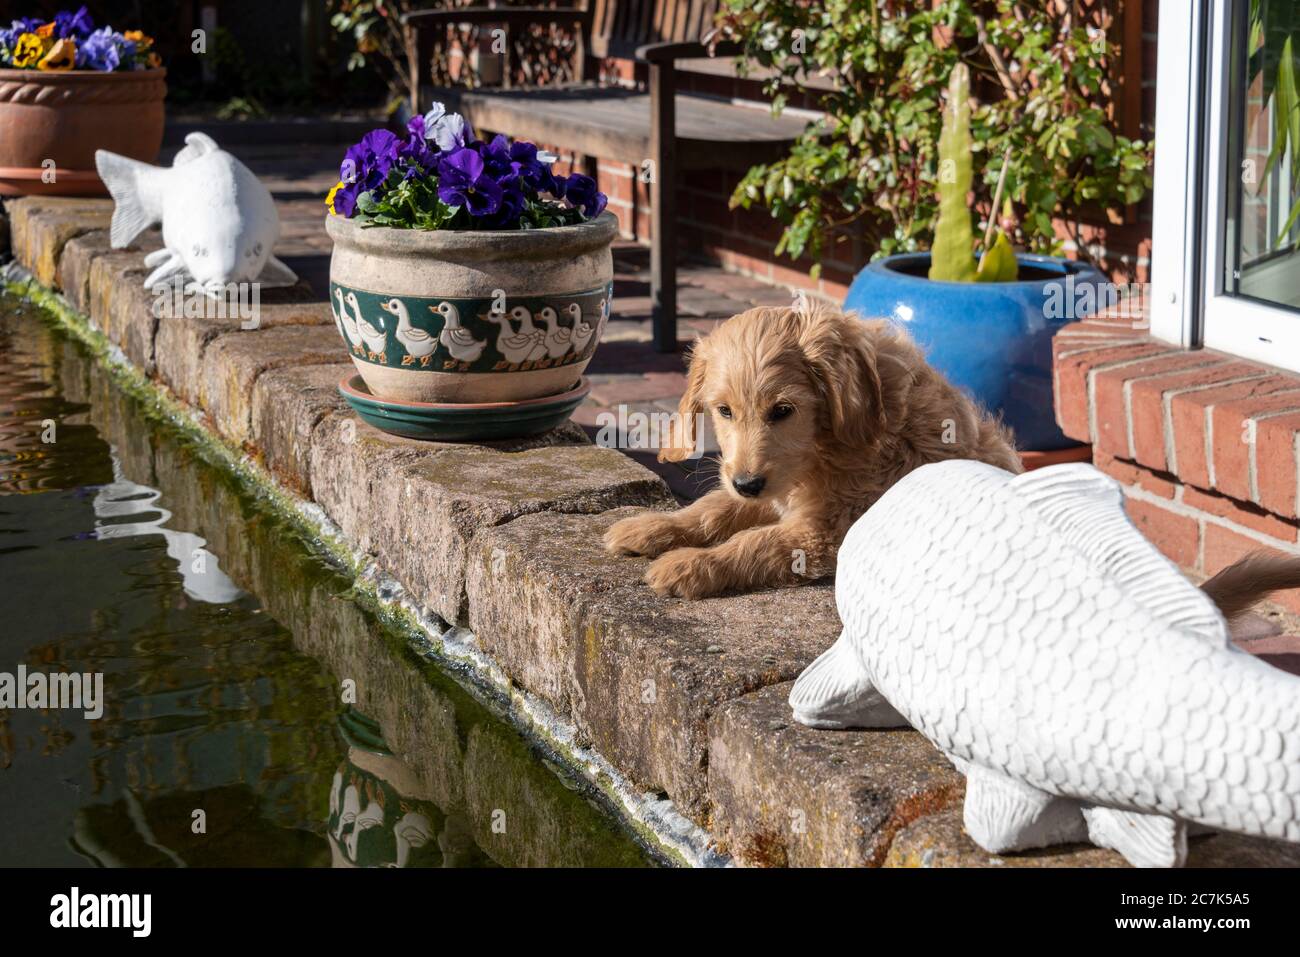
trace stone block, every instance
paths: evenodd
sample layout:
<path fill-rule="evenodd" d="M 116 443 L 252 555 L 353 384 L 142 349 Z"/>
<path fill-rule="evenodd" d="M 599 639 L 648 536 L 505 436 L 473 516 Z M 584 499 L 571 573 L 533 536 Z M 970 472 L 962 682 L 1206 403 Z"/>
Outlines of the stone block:
<path fill-rule="evenodd" d="M 475 540 L 467 572 L 470 626 L 483 646 L 518 683 L 570 717 L 588 741 L 640 786 L 667 793 L 688 816 L 707 826 L 709 807 L 707 788 L 709 720 L 721 705 L 763 687 L 792 679 L 840 634 L 832 586 L 825 583 L 689 602 L 658 597 L 642 581 L 646 560 L 608 557 L 600 540 L 608 526 L 633 510 L 621 509 L 594 515 L 536 514 L 483 530 Z"/>
<path fill-rule="evenodd" d="M 720 705 L 710 723 L 708 781 L 715 836 L 741 864 L 773 866 L 878 866 L 883 862 L 895 834 L 922 815 L 933 813 L 961 799 L 965 779 L 922 735 L 909 729 L 834 731 L 814 729 L 794 723 L 787 700 L 792 683 L 782 683 Z"/>

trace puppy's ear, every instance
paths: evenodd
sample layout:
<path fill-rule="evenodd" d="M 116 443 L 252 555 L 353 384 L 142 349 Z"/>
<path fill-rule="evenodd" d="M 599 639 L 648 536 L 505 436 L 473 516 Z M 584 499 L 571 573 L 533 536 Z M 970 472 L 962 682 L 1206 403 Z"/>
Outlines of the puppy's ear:
<path fill-rule="evenodd" d="M 830 431 L 837 442 L 860 448 L 869 445 L 886 423 L 886 414 L 874 340 L 869 325 L 851 314 L 847 316 L 828 306 L 814 306 L 806 312 L 799 343 L 805 361 L 828 414 Z"/>
<path fill-rule="evenodd" d="M 681 397 L 676 420 L 673 425 L 670 440 L 658 453 L 659 462 L 680 462 L 692 454 L 697 437 L 695 433 L 695 417 L 704 412 L 702 394 L 706 370 L 706 351 L 703 340 L 699 340 L 692 349 L 688 367 L 686 388 Z"/>

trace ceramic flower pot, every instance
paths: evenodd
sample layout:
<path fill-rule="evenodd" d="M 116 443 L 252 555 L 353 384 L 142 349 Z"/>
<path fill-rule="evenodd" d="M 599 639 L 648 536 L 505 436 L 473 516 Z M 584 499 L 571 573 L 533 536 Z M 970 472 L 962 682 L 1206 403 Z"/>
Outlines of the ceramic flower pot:
<path fill-rule="evenodd" d="M 370 394 L 376 399 L 412 403 L 487 403 L 521 401 L 566 393 L 574 389 L 594 352 L 610 312 L 612 292 L 611 243 L 617 231 L 616 217 L 606 212 L 593 220 L 563 227 L 516 231 L 427 231 L 364 227 L 349 219 L 329 215 L 325 226 L 334 243 L 331 267 L 330 297 L 340 335 Z"/>
<path fill-rule="evenodd" d="M 1006 283 L 964 283 L 929 280 L 929 253 L 896 255 L 871 263 L 856 276 L 843 305 L 865 317 L 886 317 L 906 329 L 927 353 L 928 362 L 991 411 L 999 413 L 1015 432 L 1018 448 L 1042 451 L 1061 449 L 1076 444 L 1062 433 L 1053 416 L 1051 336 L 1062 326 L 1103 305 L 1104 278 L 1095 268 L 1080 262 L 1038 255 L 1018 255 L 1020 280 Z"/>
<path fill-rule="evenodd" d="M 107 192 L 96 171 L 94 152 L 100 148 L 146 162 L 155 161 L 164 135 L 165 68 L 115 72 L 0 69 L 0 195 L 102 195 Z M 48 160 L 54 160 L 54 182 L 48 182 Z"/>

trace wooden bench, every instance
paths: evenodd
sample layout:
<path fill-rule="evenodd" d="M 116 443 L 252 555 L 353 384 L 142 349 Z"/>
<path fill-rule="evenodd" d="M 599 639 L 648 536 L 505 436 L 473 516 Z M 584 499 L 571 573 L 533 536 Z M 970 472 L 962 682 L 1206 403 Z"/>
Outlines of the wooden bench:
<path fill-rule="evenodd" d="M 676 350 L 676 184 L 679 171 L 694 169 L 743 170 L 781 155 L 806 127 L 808 120 L 788 113 L 774 119 L 767 104 L 748 105 L 677 92 L 676 61 L 738 54 L 741 45 L 727 41 L 710 50 L 701 39 L 713 26 L 718 0 L 589 0 L 586 7 L 530 8 L 517 7 L 473 8 L 414 12 L 403 15 L 413 111 L 436 99 L 465 116 L 476 130 L 489 130 L 532 141 L 568 147 L 586 155 L 628 162 L 649 174 L 651 189 L 651 289 L 654 342 L 659 351 Z M 575 83 L 514 89 L 425 88 L 424 80 L 437 34 L 459 24 L 499 25 L 504 28 L 551 24 L 574 28 L 580 40 Z M 648 92 L 590 82 L 590 64 L 609 57 L 631 58 L 649 65 Z"/>

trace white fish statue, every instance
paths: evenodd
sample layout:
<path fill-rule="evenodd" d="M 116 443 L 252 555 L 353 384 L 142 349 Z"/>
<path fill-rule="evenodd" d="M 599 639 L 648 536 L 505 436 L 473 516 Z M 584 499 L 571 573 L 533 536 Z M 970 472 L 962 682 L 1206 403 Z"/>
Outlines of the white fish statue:
<path fill-rule="evenodd" d="M 116 203 L 109 234 L 113 249 L 126 247 L 145 229 L 161 222 L 164 248 L 148 255 L 144 263 L 153 270 L 144 282 L 146 289 L 180 276 L 214 295 L 228 284 L 257 281 L 265 285 L 292 285 L 298 277 L 271 253 L 280 233 L 279 217 L 269 191 L 241 161 L 222 149 L 206 133 L 190 132 L 170 168 L 155 166 L 103 150 L 96 150 L 96 168 Z"/>
<path fill-rule="evenodd" d="M 799 676 L 789 698 L 796 720 L 817 727 L 915 727 L 967 776 L 963 825 L 975 842 L 992 854 L 1085 840 L 1117 851 L 1136 866 L 1180 866 L 1186 861 L 1188 825 L 1300 842 L 1300 680 L 1233 646 L 1220 604 L 1229 615 L 1271 589 L 1296 585 L 1296 562 L 1283 559 L 1264 582 L 1243 583 L 1256 559 L 1245 559 L 1197 589 L 1139 533 L 1124 513 L 1121 486 L 1088 464 L 1060 465 L 1017 476 L 983 463 L 954 460 L 922 466 L 897 483 L 853 525 L 839 552 L 835 598 L 844 629 L 838 641 Z"/>

